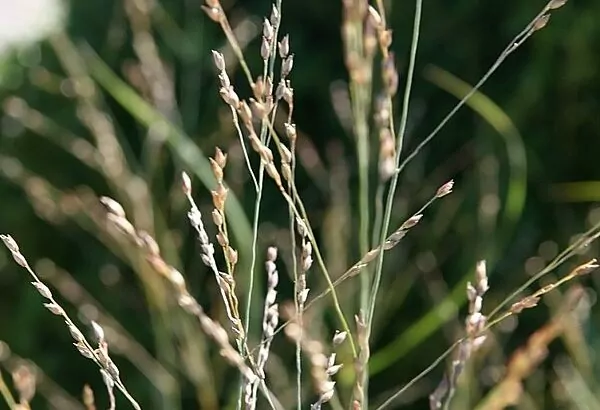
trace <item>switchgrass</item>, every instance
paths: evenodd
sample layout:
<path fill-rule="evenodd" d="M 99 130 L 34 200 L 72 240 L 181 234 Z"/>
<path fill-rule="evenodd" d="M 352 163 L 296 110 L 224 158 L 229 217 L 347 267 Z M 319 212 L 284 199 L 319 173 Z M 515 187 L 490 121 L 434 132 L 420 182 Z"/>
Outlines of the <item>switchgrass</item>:
<path fill-rule="evenodd" d="M 226 43 L 210 52 L 221 100 L 226 108 L 225 125 L 234 137 L 207 157 L 184 128 L 173 82 L 153 31 L 171 24 L 160 4 L 138 1 L 124 1 L 136 63 L 133 75 L 144 87 L 122 80 L 90 45 L 75 42 L 65 33 L 56 34 L 48 41 L 64 72 L 81 126 L 92 138 L 77 137 L 15 95 L 5 101 L 5 112 L 24 127 L 44 136 L 104 180 L 108 197 L 83 188 L 67 192 L 25 168 L 16 159 L 1 155 L 3 177 L 24 188 L 36 212 L 50 224 L 70 219 L 93 235 L 136 274 L 152 322 L 155 356 L 62 270 L 61 276 L 74 284 L 67 288 L 52 284 L 72 306 L 95 306 L 96 315 L 82 315 L 94 334 L 94 348 L 35 270 L 57 270 L 32 267 L 17 243 L 22 231 L 0 237 L 17 264 L 27 270 L 48 311 L 63 319 L 79 353 L 97 364 L 106 388 L 109 408 L 116 408 L 115 386 L 133 407 L 144 408 L 184 409 L 181 378 L 192 385 L 200 408 L 343 409 L 383 409 L 398 405 L 415 386 L 453 357 L 440 383 L 428 386 L 429 408 L 504 408 L 526 399 L 524 382 L 541 364 L 551 341 L 563 335 L 572 319 L 583 321 L 586 293 L 580 285 L 569 288 L 552 315 L 510 359 L 492 385 L 467 400 L 464 379 L 476 386 L 480 381 L 467 370 L 487 357 L 496 330 L 523 311 L 536 307 L 547 294 L 596 269 L 596 259 L 578 265 L 568 275 L 540 284 L 600 237 L 600 224 L 596 224 L 491 309 L 488 295 L 497 285 L 487 276 L 491 264 L 481 260 L 418 322 L 405 332 L 408 348 L 380 347 L 378 315 L 385 314 L 387 278 L 407 268 L 384 263 L 388 255 L 408 247 L 412 230 L 440 229 L 432 208 L 451 209 L 455 176 L 444 174 L 440 186 L 423 183 L 430 199 L 420 202 L 413 211 L 399 203 L 397 191 L 408 167 L 465 104 L 472 106 L 506 138 L 520 185 L 508 194 L 513 215 L 523 209 L 525 164 L 521 138 L 506 115 L 495 121 L 500 111 L 479 91 L 506 59 L 547 25 L 551 15 L 565 4 L 565 0 L 551 0 L 506 47 L 473 87 L 439 70 L 429 69 L 426 75 L 460 100 L 412 150 L 406 151 L 423 16 L 423 0 L 416 0 L 406 69 L 400 74 L 392 45 L 394 36 L 385 1 L 343 0 L 341 30 L 348 81 L 339 115 L 347 117 L 357 166 L 357 187 L 347 247 L 357 262 L 345 261 L 343 272 L 334 271 L 326 238 L 340 239 L 339 232 L 320 232 L 315 219 L 320 216 L 299 182 L 299 174 L 312 172 L 302 153 L 308 143 L 295 121 L 294 59 L 294 38 L 285 33 L 285 2 L 276 0 L 262 21 L 256 57 L 220 0 L 206 0 L 202 7 L 208 19 L 215 23 Z M 440 328 L 465 300 L 469 304 L 460 336 L 424 370 L 413 371 L 390 392 L 376 387 L 378 373 L 394 368 L 402 353 L 420 354 L 420 342 Z M 0 378 L 0 392 L 10 409 L 30 408 L 35 391 L 35 378 L 20 368 L 12 371 L 16 400 L 4 378 Z M 127 381 L 109 354 L 108 346 L 146 375 L 161 399 L 151 404 L 146 393 L 125 388 Z M 141 160 L 133 155 L 110 110 L 114 102 L 140 124 L 143 141 Z M 206 269 L 186 267 L 181 257 L 181 237 L 170 226 L 193 231 L 197 244 L 195 254 Z M 93 409 L 100 394 L 85 385 L 81 408 Z M 197 271 L 212 276 L 209 292 L 197 292 Z M 285 220 L 270 231 L 266 225 L 278 205 Z M 160 200 L 170 202 L 167 211 Z"/>

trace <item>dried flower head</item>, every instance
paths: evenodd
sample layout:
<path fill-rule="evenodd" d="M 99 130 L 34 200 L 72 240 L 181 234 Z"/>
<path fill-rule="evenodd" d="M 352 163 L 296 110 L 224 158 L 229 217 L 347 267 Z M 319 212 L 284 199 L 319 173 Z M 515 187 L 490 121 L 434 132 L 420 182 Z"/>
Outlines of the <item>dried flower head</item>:
<path fill-rule="evenodd" d="M 543 29 L 548 23 L 550 19 L 550 14 L 545 14 L 541 16 L 534 22 L 533 29 L 533 31 L 537 31 Z"/>
<path fill-rule="evenodd" d="M 567 0 L 552 0 L 548 5 L 548 9 L 553 10 L 560 8 L 566 4 L 567 2 Z"/>
<path fill-rule="evenodd" d="M 220 72 L 225 70 L 225 62 L 223 54 L 215 50 L 212 50 L 213 61 L 216 67 Z"/>
<path fill-rule="evenodd" d="M 333 340 L 334 345 L 338 346 L 340 345 L 345 341 L 347 336 L 347 332 L 343 331 L 336 331 L 334 335 Z"/>
<path fill-rule="evenodd" d="M 439 188 L 436 194 L 436 198 L 441 198 L 451 193 L 454 186 L 454 180 L 450 180 Z"/>
<path fill-rule="evenodd" d="M 192 186 L 191 179 L 187 173 L 186 172 L 182 172 L 181 179 L 182 177 L 182 188 L 185 195 L 191 195 L 192 191 Z"/>
<path fill-rule="evenodd" d="M 279 53 L 281 58 L 284 59 L 289 55 L 290 48 L 289 39 L 289 35 L 285 35 L 279 43 Z"/>
<path fill-rule="evenodd" d="M 114 214 L 116 216 L 121 217 L 125 217 L 126 215 L 123 207 L 115 200 L 106 196 L 102 196 L 99 200 L 102 205 L 106 208 L 107 212 Z"/>

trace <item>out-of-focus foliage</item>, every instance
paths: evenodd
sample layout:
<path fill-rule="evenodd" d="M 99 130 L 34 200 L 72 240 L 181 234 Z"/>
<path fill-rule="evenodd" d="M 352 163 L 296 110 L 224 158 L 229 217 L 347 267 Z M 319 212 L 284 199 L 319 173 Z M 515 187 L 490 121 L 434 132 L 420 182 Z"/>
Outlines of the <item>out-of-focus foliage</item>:
<path fill-rule="evenodd" d="M 94 318 L 123 336 L 112 352 L 130 391 L 146 409 L 218 408 L 236 395 L 237 374 L 223 363 L 213 345 L 169 299 L 163 282 L 141 267 L 85 211 L 94 215 L 95 195 L 118 196 L 140 225 L 155 234 L 168 261 L 183 271 L 194 294 L 213 318 L 223 314 L 213 276 L 202 264 L 186 215 L 187 207 L 180 189 L 179 172 L 186 169 L 196 180 L 194 195 L 201 206 L 210 233 L 216 232 L 210 220 L 210 194 L 202 182 L 212 183 L 209 167 L 193 155 L 212 156 L 216 145 L 230 154 L 225 179 L 240 203 L 230 216 L 234 245 L 240 251 L 239 296 L 245 301 L 254 193 L 227 106 L 221 100 L 210 50 L 223 50 L 238 92 L 249 97 L 250 90 L 220 29 L 202 13 L 200 0 L 157 0 L 147 13 L 131 13 L 137 1 L 91 0 L 70 2 L 65 32 L 56 31 L 47 41 L 11 51 L 0 48 L 0 232 L 11 233 L 69 311 L 84 323 Z M 402 173 L 392 227 L 413 213 L 448 179 L 456 179 L 455 193 L 435 204 L 403 244 L 388 254 L 371 349 L 375 373 L 369 384 L 373 403 L 389 395 L 424 369 L 462 333 L 464 288 L 478 259 L 487 259 L 491 284 L 483 309 L 491 309 L 600 218 L 600 172 L 596 161 L 600 150 L 600 2 L 581 0 L 570 2 L 505 63 L 480 92 Z M 283 0 L 282 31 L 289 34 L 295 61 L 291 77 L 300 145 L 297 183 L 331 269 L 337 273 L 359 259 L 356 241 L 356 164 L 353 137 L 339 121 L 332 100 L 347 80 L 340 31 L 342 1 Z M 544 1 L 506 1 L 426 0 L 405 149 L 409 153 L 487 70 L 507 43 L 543 6 Z M 47 312 L 26 277 L 5 252 L 0 252 L 0 341 L 0 359 L 8 358 L 8 345 L 14 354 L 33 360 L 46 375 L 70 395 L 79 396 L 84 383 L 92 384 L 101 408 L 105 403 L 99 371 L 72 348 L 69 334 L 60 321 Z M 598 310 L 594 305 L 598 279 L 593 275 L 582 279 L 592 303 L 590 316 L 576 332 L 580 340 L 563 340 L 527 382 L 523 409 L 573 408 L 594 402 L 600 368 L 591 353 L 600 343 Z M 557 293 L 518 319 L 497 328 L 492 348 L 465 378 L 472 387 L 458 396 L 454 408 L 469 408 L 498 380 L 507 357 L 556 310 L 561 301 Z M 263 70 L 259 52 L 262 17 L 270 13 L 270 0 L 230 0 L 224 3 L 254 74 Z M 289 268 L 290 252 L 286 204 L 273 187 L 267 184 L 261 217 L 259 265 L 267 245 L 276 244 Z M 387 1 L 402 89 L 412 30 L 413 3 Z M 281 335 L 269 374 L 288 396 L 293 370 L 293 346 Z M 422 409 L 444 370 L 442 365 L 401 397 L 406 408 Z M 129 175 L 123 180 L 118 160 L 103 168 L 90 153 L 89 144 L 97 145 L 97 137 L 109 152 L 119 146 Z M 336 321 L 328 302 L 320 303 L 311 317 L 327 341 Z M 142 70 L 152 66 L 153 44 L 166 69 L 158 80 Z M 283 265 L 279 298 L 290 299 L 294 290 Z M 355 285 L 345 284 L 340 289 L 344 305 L 354 310 Z M 260 275 L 253 312 L 258 330 L 264 280 Z M 316 271 L 308 283 L 315 292 L 326 286 Z M 451 293 L 457 304 L 441 312 L 435 310 Z M 570 397 L 568 390 L 588 389 L 590 398 Z M 136 30 L 149 30 L 154 42 L 146 43 Z M 150 53 L 149 66 L 139 63 L 139 51 Z M 598 246 L 591 244 L 586 257 L 597 257 Z M 339 384 L 347 389 L 352 383 L 341 373 Z M 560 275 L 571 267 L 570 263 L 552 275 Z M 57 387 L 44 385 L 51 396 Z M 150 102 L 148 108 L 131 96 Z"/>

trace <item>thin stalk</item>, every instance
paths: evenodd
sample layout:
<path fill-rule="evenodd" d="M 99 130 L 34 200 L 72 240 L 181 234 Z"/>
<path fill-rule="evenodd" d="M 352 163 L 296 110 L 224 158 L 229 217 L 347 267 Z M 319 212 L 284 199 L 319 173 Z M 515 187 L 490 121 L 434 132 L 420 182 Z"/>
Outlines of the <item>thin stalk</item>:
<path fill-rule="evenodd" d="M 400 242 L 393 239 L 395 234 L 394 232 L 386 239 L 386 243 L 394 241 L 394 243 L 390 246 L 379 246 L 372 249 L 364 255 L 360 260 L 355 263 L 337 278 L 333 283 L 333 288 L 335 288 L 348 279 L 357 276 L 363 267 L 367 265 L 376 258 L 381 248 L 385 251 L 390 250 Z M 319 301 L 331 293 L 331 288 L 327 288 L 312 298 L 305 306 L 302 312 L 306 311 Z M 413 217 L 421 214 L 433 204 L 438 199 L 435 195 L 413 215 Z M 292 318 L 281 325 L 274 332 L 272 337 L 278 334 L 284 328 L 294 320 Z"/>
<path fill-rule="evenodd" d="M 400 173 L 413 158 L 430 142 L 458 111 L 481 87 L 495 72 L 506 59 L 511 54 L 519 48 L 536 30 L 535 25 L 550 9 L 551 1 L 536 16 L 523 30 L 512 39 L 491 67 L 477 83 L 459 102 L 443 119 L 427 137 L 410 153 L 397 169 L 395 173 Z"/>
<path fill-rule="evenodd" d="M 250 274 L 248 288 L 248 292 L 246 300 L 244 323 L 245 335 L 246 339 L 248 335 L 250 320 L 250 313 L 253 295 L 255 271 L 257 260 L 258 225 L 259 223 L 260 212 L 264 181 L 264 167 L 261 162 L 258 179 L 258 188 L 254 206 L 254 212 L 252 228 L 253 235 L 252 238 L 252 255 L 250 269 Z"/>
<path fill-rule="evenodd" d="M 296 349 L 295 353 L 296 367 L 297 410 L 302 410 L 302 348 L 301 344 L 303 328 L 303 321 L 302 312 L 304 308 L 303 304 L 300 304 L 299 296 L 299 284 L 298 263 L 296 253 L 295 221 L 292 208 L 288 205 L 291 244 L 292 250 L 292 265 L 294 281 L 294 300 L 296 315 L 298 319 L 300 332 L 300 336 L 296 341 Z M 292 140 L 291 151 L 291 176 L 292 182 L 295 178 L 295 172 L 296 162 L 295 158 L 296 148 L 296 144 Z M 288 182 L 288 190 L 291 196 L 292 192 L 292 188 L 291 183 Z"/>
<path fill-rule="evenodd" d="M 428 374 L 434 369 L 447 357 L 452 353 L 454 349 L 460 345 L 466 338 L 463 338 L 458 340 L 440 355 L 437 359 L 400 389 L 387 399 L 374 410 L 382 410 L 386 408 L 405 392 Z"/>
<path fill-rule="evenodd" d="M 252 255 L 250 271 L 250 275 L 248 293 L 245 315 L 245 325 L 246 337 L 248 333 L 250 318 L 250 311 L 253 294 L 255 270 L 257 259 L 257 251 L 258 229 L 259 217 L 262 198 L 264 178 L 264 165 L 261 160 L 259 167 L 259 171 L 257 195 L 255 202 L 255 208 L 253 222 Z M 275 33 L 272 48 L 270 61 L 263 68 L 263 78 L 266 78 L 267 74 L 272 78 L 274 74 L 274 63 L 276 59 L 276 52 L 277 34 L 279 30 L 279 23 L 275 28 Z M 277 106 L 275 106 L 271 115 L 270 123 L 267 125 L 267 121 L 262 121 L 260 137 L 261 142 L 265 142 L 268 129 L 272 128 L 277 112 Z M 281 12 L 281 0 L 277 0 L 276 7 Z M 251 74 L 249 84 L 253 84 Z"/>
<path fill-rule="evenodd" d="M 372 237 L 371 242 L 371 247 L 377 246 L 380 237 L 381 231 L 381 226 L 383 218 L 383 198 L 385 186 L 384 182 L 379 182 L 376 190 L 375 201 L 375 207 L 373 229 Z"/>
<path fill-rule="evenodd" d="M 254 82 L 251 72 L 247 63 L 243 55 L 242 51 L 230 25 L 227 19 L 223 18 L 220 24 L 224 33 L 225 34 L 230 45 L 240 64 L 249 84 L 253 86 Z"/>
<path fill-rule="evenodd" d="M 598 223 L 582 235 L 580 239 L 568 247 L 560 254 L 553 259 L 551 263 L 535 275 L 517 290 L 510 295 L 497 306 L 488 316 L 488 323 L 480 333 L 483 334 L 513 314 L 510 310 L 503 313 L 494 319 L 491 319 L 519 293 L 523 291 L 535 281 L 552 271 L 557 267 L 565 262 L 576 254 L 578 249 L 596 239 L 600 236 L 600 223 Z M 467 337 L 462 337 L 456 341 L 446 350 L 430 365 L 415 377 L 378 407 L 374 410 L 382 410 L 391 404 L 397 398 L 405 392 L 417 382 L 427 375 L 441 362 L 452 353 L 452 351 L 467 339 Z M 572 279 L 573 275 L 567 275 L 558 282 L 560 284 Z M 545 291 L 542 289 L 537 291 L 534 295 L 540 294 Z"/>
<path fill-rule="evenodd" d="M 342 326 L 342 330 L 346 331 L 348 335 L 348 339 L 352 350 L 353 358 L 356 358 L 358 354 L 353 336 L 342 309 L 330 275 L 326 266 L 318 245 L 313 231 L 308 219 L 308 215 L 305 208 L 302 200 L 292 180 L 292 186 L 293 196 L 288 195 L 282 188 L 280 192 L 294 212 L 294 216 L 305 222 L 307 233 L 315 254 L 317 263 L 326 281 L 328 287 L 329 293 L 331 293 L 335 311 Z M 273 127 L 269 123 L 269 128 L 277 148 L 281 151 L 281 142 Z M 298 209 L 296 206 L 298 203 Z"/>
<path fill-rule="evenodd" d="M 399 164 L 407 122 L 412 84 L 414 73 L 417 49 L 418 48 L 422 10 L 422 0 L 416 0 L 415 5 L 414 21 L 409 63 L 403 101 L 403 106 L 400 123 L 400 128 L 397 137 L 396 156 L 395 163 Z M 400 173 L 396 172 L 392 177 L 388 193 L 385 210 L 383 223 L 379 240 L 381 247 L 379 253 L 375 270 L 375 276 L 369 301 L 369 308 L 367 312 L 366 328 L 367 338 L 370 336 L 377 295 L 381 282 L 384 255 L 383 246 L 389 227 L 395 193 Z"/>
<path fill-rule="evenodd" d="M 254 172 L 252 168 L 250 160 L 244 139 L 244 136 L 239 124 L 238 116 L 236 111 L 232 106 L 230 108 L 232 115 L 234 126 L 238 135 L 243 154 L 249 174 L 250 174 L 255 190 L 258 194 L 260 187 Z"/>
<path fill-rule="evenodd" d="M 517 296 L 535 282 L 572 257 L 577 250 L 585 246 L 599 237 L 600 237 L 600 223 L 595 225 L 587 231 L 576 241 L 562 252 L 549 264 L 543 269 L 535 275 L 533 276 L 508 296 L 488 315 L 488 321 L 494 316 Z"/>
<path fill-rule="evenodd" d="M 366 342 L 368 345 L 371 334 L 376 301 L 382 277 L 384 253 L 383 246 L 389 227 L 393 205 L 393 201 L 399 177 L 399 173 L 394 173 L 391 180 L 387 198 L 383 222 L 379 236 L 381 247 L 375 269 L 375 274 L 369 299 L 369 305 L 366 313 L 365 332 Z M 404 93 L 402 113 L 401 116 L 400 129 L 397 136 L 393 136 L 397 141 L 396 146 L 395 161 L 396 167 L 399 162 L 402 150 L 406 129 L 416 57 L 419 40 L 421 16 L 422 14 L 422 0 L 416 0 L 414 18 L 412 39 L 411 43 L 409 64 L 405 89 Z M 368 403 L 368 358 L 363 365 L 365 369 L 363 382 L 364 388 L 364 395 L 363 399 L 364 403 Z M 393 133 L 393 127 L 389 130 Z"/>
<path fill-rule="evenodd" d="M 263 191 L 264 175 L 264 167 L 261 160 L 259 168 L 258 182 L 254 207 L 254 212 L 252 228 L 252 254 L 250 268 L 250 272 L 244 318 L 245 339 L 247 340 L 249 335 L 250 318 L 254 287 L 255 271 L 257 260 L 258 227 L 260 218 L 260 211 Z M 239 384 L 237 405 L 236 409 L 239 410 L 242 408 L 242 404 L 244 391 L 244 381 L 242 376 Z M 247 357 L 251 358 L 252 356 L 251 352 L 249 352 Z"/>
<path fill-rule="evenodd" d="M 364 118 L 357 121 L 357 147 L 358 155 L 359 177 L 358 204 L 359 202 L 359 250 L 360 254 L 366 253 L 369 249 L 369 224 L 370 220 L 369 197 L 369 134 L 366 122 Z M 366 309 L 368 302 L 368 295 L 371 281 L 367 272 L 363 272 L 360 276 L 360 303 L 361 309 Z"/>
<path fill-rule="evenodd" d="M 254 207 L 252 247 L 252 252 L 248 290 L 245 313 L 245 337 L 248 338 L 248 334 L 250 322 L 250 312 L 252 303 L 254 286 L 255 274 L 258 252 L 257 248 L 258 236 L 258 224 L 259 226 L 264 180 L 264 164 L 260 160 L 258 182 Z M 268 74 L 273 80 L 274 72 L 274 66 L 277 54 L 277 41 L 281 18 L 281 0 L 277 0 L 276 7 L 280 14 L 279 21 L 274 28 L 275 32 L 272 43 L 269 61 L 264 63 L 263 70 L 263 81 Z M 263 121 L 261 125 L 260 141 L 265 143 L 268 128 L 265 123 L 267 121 Z M 238 410 L 241 408 L 243 392 L 243 383 L 240 383 L 238 391 Z M 275 106 L 272 113 L 271 120 L 271 125 L 274 123 L 277 111 L 277 106 Z M 248 82 L 251 87 L 254 84 L 249 69 L 247 73 Z"/>

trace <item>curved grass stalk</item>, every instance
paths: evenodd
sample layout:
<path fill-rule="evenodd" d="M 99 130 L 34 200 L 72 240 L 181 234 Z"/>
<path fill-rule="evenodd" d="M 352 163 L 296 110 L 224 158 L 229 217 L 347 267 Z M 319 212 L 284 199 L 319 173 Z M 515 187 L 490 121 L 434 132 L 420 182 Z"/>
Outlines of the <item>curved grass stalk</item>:
<path fill-rule="evenodd" d="M 481 333 L 484 333 L 515 313 L 511 309 L 499 315 L 497 314 L 505 307 L 519 294 L 525 290 L 532 284 L 564 263 L 572 257 L 576 255 L 580 249 L 600 237 L 600 222 L 584 233 L 581 237 L 553 259 L 551 263 L 535 275 L 507 297 L 501 302 L 497 306 L 488 316 L 488 323 Z M 382 410 L 391 404 L 396 399 L 416 383 L 428 374 L 447 357 L 451 354 L 454 349 L 468 338 L 464 337 L 456 341 L 446 350 L 430 365 L 379 406 L 375 410 Z M 543 288 L 535 292 L 532 296 L 541 295 L 572 279 L 574 277 L 578 275 L 573 273 L 582 267 L 578 267 L 569 274 L 565 276 L 558 281 L 550 288 Z"/>
<path fill-rule="evenodd" d="M 108 381 L 120 391 L 132 406 L 135 410 L 141 410 L 141 407 L 127 389 L 119 376 L 119 371 L 106 352 L 103 357 L 100 348 L 94 349 L 60 304 L 57 303 L 49 288 L 41 281 L 30 265 L 26 258 L 21 252 L 17 243 L 10 235 L 1 234 L 0 239 L 11 253 L 14 260 L 17 264 L 27 271 L 33 280 L 31 283 L 42 297 L 47 301 L 44 305 L 51 313 L 62 318 L 75 342 L 74 344 L 82 356 L 91 360 L 98 366 L 104 379 Z"/>
<path fill-rule="evenodd" d="M 434 129 L 406 158 L 397 168 L 392 180 L 388 194 L 388 200 L 393 198 L 392 192 L 395 191 L 398 175 L 407 165 L 439 132 L 446 124 L 458 111 L 481 87 L 495 72 L 510 55 L 515 51 L 535 32 L 544 26 L 543 22 L 547 22 L 547 12 L 555 8 L 554 4 L 554 0 L 551 0 L 526 26 L 521 32 L 517 34 L 505 48 L 490 68 L 475 85 L 444 118 Z M 384 236 L 389 224 L 389 218 L 391 211 L 391 203 L 386 203 L 386 216 L 384 216 L 384 224 L 381 236 Z M 382 265 L 383 259 L 383 252 L 380 252 L 380 257 L 379 264 Z M 401 135 L 405 126 L 401 123 L 399 133 Z M 381 276 L 380 267 L 379 265 L 375 274 Z M 378 286 L 377 276 L 375 284 Z M 401 154 L 397 151 L 397 155 Z"/>
<path fill-rule="evenodd" d="M 462 305 L 464 298 L 462 297 L 469 275 L 466 275 L 464 279 L 457 283 L 446 298 L 417 322 L 412 325 L 404 332 L 402 336 L 376 352 L 371 358 L 370 371 L 371 375 L 378 374 L 388 366 L 402 357 L 422 340 L 433 332 L 434 328 L 431 324 L 433 320 L 448 319 L 457 305 Z M 567 248 L 546 267 L 503 301 L 488 316 L 489 323 L 493 322 L 493 317 L 515 297 L 525 289 L 574 255 L 576 250 L 600 236 L 600 223 L 583 234 L 579 240 Z"/>
<path fill-rule="evenodd" d="M 600 222 L 587 231 L 576 241 L 562 252 L 547 266 L 527 281 L 499 303 L 497 307 L 488 315 L 488 319 L 493 323 L 492 318 L 502 309 L 507 305 L 517 296 L 531 285 L 550 272 L 565 262 L 577 253 L 577 251 L 595 241 L 600 235 Z"/>
<path fill-rule="evenodd" d="M 399 174 L 421 150 L 435 138 L 439 132 L 454 116 L 459 110 L 487 81 L 510 55 L 518 49 L 535 32 L 542 28 L 536 26 L 552 8 L 552 3 L 556 0 L 551 0 L 522 31 L 513 38 L 488 70 L 475 85 L 427 136 L 406 158 L 395 171 Z"/>
<path fill-rule="evenodd" d="M 416 376 L 400 389 L 387 399 L 374 410 L 382 410 L 386 408 L 391 404 L 399 397 L 420 380 L 428 374 L 434 369 L 447 357 L 453 352 L 455 348 L 459 346 L 467 338 L 463 338 L 458 340 L 447 349 L 426 368 Z"/>
<path fill-rule="evenodd" d="M 438 198 L 437 195 L 433 197 L 424 205 L 410 218 L 401 226 L 387 238 L 383 247 L 383 251 L 388 251 L 394 248 L 406 234 L 409 228 L 405 226 L 414 226 L 414 221 L 419 219 L 423 212 L 431 206 Z M 334 289 L 342 283 L 349 279 L 358 275 L 363 268 L 376 259 L 381 247 L 376 247 L 367 252 L 359 261 L 355 263 L 343 273 L 332 283 Z M 305 306 L 302 312 L 306 311 L 316 303 L 331 293 L 331 288 L 328 287 L 310 300 Z M 273 333 L 273 337 L 281 331 L 294 320 L 292 319 L 284 323 Z"/>

